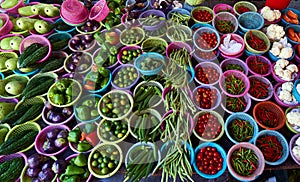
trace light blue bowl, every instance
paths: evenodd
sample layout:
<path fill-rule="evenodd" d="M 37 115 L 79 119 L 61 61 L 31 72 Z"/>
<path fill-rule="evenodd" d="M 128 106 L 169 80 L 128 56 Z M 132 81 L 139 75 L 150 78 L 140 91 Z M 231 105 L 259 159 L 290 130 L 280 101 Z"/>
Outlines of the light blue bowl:
<path fill-rule="evenodd" d="M 112 74 L 110 70 L 109 69 L 105 69 L 109 71 L 109 79 L 106 85 L 102 88 L 98 90 L 88 90 L 88 92 L 96 94 L 97 93 L 101 93 L 105 92 L 108 88 L 112 80 Z M 90 74 L 92 72 L 88 72 L 86 75 Z M 85 80 L 83 84 L 84 86 L 85 82 Z"/>
<path fill-rule="evenodd" d="M 198 29 L 202 27 L 207 27 L 215 29 L 214 28 L 211 24 L 195 23 L 197 24 L 194 24 L 191 28 L 192 31 L 196 31 L 196 29 Z"/>
<path fill-rule="evenodd" d="M 267 135 L 276 136 L 278 140 L 281 144 L 283 148 L 282 155 L 282 157 L 278 160 L 274 162 L 270 162 L 266 160 L 265 161 L 266 164 L 273 165 L 279 165 L 286 161 L 289 155 L 289 145 L 287 141 L 283 135 L 277 131 L 273 130 L 263 130 L 259 132 L 254 139 L 254 145 L 256 145 L 256 142 L 259 137 Z"/>
<path fill-rule="evenodd" d="M 142 12 L 146 10 L 149 6 L 150 4 L 150 0 L 148 0 L 144 3 L 145 5 L 145 7 L 141 9 L 137 10 L 133 10 L 133 12 Z M 126 0 L 126 6 L 133 4 L 135 1 L 136 0 Z"/>
<path fill-rule="evenodd" d="M 32 76 L 39 72 L 39 69 L 36 69 L 30 72 L 28 72 L 24 73 L 26 72 L 22 72 L 19 70 L 12 70 L 12 72 L 18 75 L 23 76 Z"/>
<path fill-rule="evenodd" d="M 245 49 L 244 52 L 245 53 L 247 57 L 252 56 L 262 56 L 262 54 L 256 54 L 249 51 Z"/>
<path fill-rule="evenodd" d="M 98 121 L 100 121 L 101 117 L 99 113 L 99 116 L 95 117 L 94 119 L 88 120 L 81 120 L 78 116 L 76 110 L 77 106 L 79 106 L 79 104 L 89 98 L 99 98 L 99 101 L 102 97 L 103 96 L 96 94 L 91 94 L 84 96 L 81 98 L 80 99 L 75 105 L 73 108 L 73 110 L 76 120 L 78 120 L 80 122 L 90 123 Z M 95 109 L 97 110 L 97 106 Z"/>
<path fill-rule="evenodd" d="M 0 72 L 0 77 L 2 81 L 4 78 L 4 74 Z"/>
<path fill-rule="evenodd" d="M 68 25 L 72 27 L 71 29 L 65 31 L 56 29 L 57 28 L 53 29 L 58 33 L 68 33 L 72 34 L 76 32 L 76 28 L 74 26 Z M 56 23 L 61 22 L 65 22 L 60 18 L 59 19 L 54 22 Z"/>
<path fill-rule="evenodd" d="M 215 147 L 217 150 L 221 155 L 223 159 L 223 162 L 222 169 L 215 174 L 213 175 L 206 174 L 200 171 L 197 166 L 196 162 L 193 163 L 193 166 L 196 172 L 202 177 L 208 179 L 214 179 L 220 177 L 225 171 L 227 167 L 226 156 L 227 158 L 225 150 L 219 145 L 217 143 L 211 142 L 206 142 L 201 144 L 195 149 L 195 157 L 196 157 L 201 148 L 208 147 Z"/>
<path fill-rule="evenodd" d="M 292 8 L 287 8 L 281 11 L 282 15 L 286 14 L 288 10 L 291 10 L 298 15 L 298 19 L 300 22 L 300 11 L 296 9 Z M 289 23 L 282 18 L 280 22 L 280 24 L 281 24 L 285 27 L 289 25 L 291 23 Z"/>
<path fill-rule="evenodd" d="M 232 121 L 236 119 L 239 119 L 247 121 L 253 126 L 253 137 L 247 142 L 252 143 L 253 143 L 254 139 L 258 132 L 259 131 L 258 126 L 256 122 L 253 117 L 248 114 L 241 112 L 231 114 L 226 120 L 225 125 L 225 132 L 227 136 L 234 144 L 238 144 L 239 142 L 234 139 L 231 136 L 229 132 L 229 126 Z M 248 141 L 243 141 L 246 142 Z"/>
<path fill-rule="evenodd" d="M 153 52 L 150 52 L 142 54 L 134 60 L 134 64 L 135 68 L 139 71 L 144 75 L 149 76 L 156 75 L 162 70 L 164 66 L 165 60 L 164 56 L 163 56 L 160 54 Z M 141 63 L 147 58 L 153 58 L 157 59 L 161 61 L 161 65 L 157 68 L 153 70 L 142 70 L 141 67 Z"/>
<path fill-rule="evenodd" d="M 69 41 L 72 37 L 72 35 L 66 32 L 56 32 L 58 33 L 54 33 L 49 36 L 48 39 L 49 40 L 53 39 L 55 41 L 59 41 L 63 39 L 69 39 Z M 68 48 L 68 44 L 62 49 L 60 50 L 64 50 Z"/>
<path fill-rule="evenodd" d="M 189 152 L 190 156 L 190 163 L 192 166 L 195 162 L 195 156 L 194 149 L 187 143 L 185 143 L 185 145 L 187 148 Z M 173 141 L 169 141 L 165 143 L 164 143 L 161 148 L 161 154 L 163 159 L 166 155 L 165 151 L 164 153 L 165 148 L 169 146 L 170 145 L 174 144 L 174 142 Z"/>
<path fill-rule="evenodd" d="M 193 67 L 192 68 L 188 67 L 187 70 L 189 73 L 191 77 L 189 81 L 190 84 L 194 79 L 195 77 L 195 71 Z"/>
<path fill-rule="evenodd" d="M 241 14 L 238 18 L 238 25 L 240 29 L 244 32 L 248 32 L 250 30 L 254 29 L 258 30 L 262 28 L 264 24 L 264 19 L 259 13 L 255 12 L 248 12 Z"/>
<path fill-rule="evenodd" d="M 288 28 L 292 28 L 296 31 L 294 32 L 300 32 L 300 25 L 290 24 L 287 26 L 286 25 L 285 31 L 286 33 Z M 294 46 L 300 44 L 300 42 L 298 42 L 291 40 L 287 35 L 288 42 L 289 42 Z"/>
<path fill-rule="evenodd" d="M 295 97 L 298 102 L 300 102 L 300 93 L 298 93 L 297 89 L 296 91 L 296 87 L 299 83 L 300 85 L 300 79 L 299 79 L 294 82 L 294 86 L 292 92 L 293 96 Z"/>
<path fill-rule="evenodd" d="M 279 60 L 280 58 L 276 56 L 273 55 L 270 51 L 269 49 L 268 54 L 270 59 L 275 62 Z M 293 51 L 293 55 L 289 58 L 285 60 L 291 61 L 292 59 L 293 61 L 293 59 L 295 55 L 295 51 Z"/>

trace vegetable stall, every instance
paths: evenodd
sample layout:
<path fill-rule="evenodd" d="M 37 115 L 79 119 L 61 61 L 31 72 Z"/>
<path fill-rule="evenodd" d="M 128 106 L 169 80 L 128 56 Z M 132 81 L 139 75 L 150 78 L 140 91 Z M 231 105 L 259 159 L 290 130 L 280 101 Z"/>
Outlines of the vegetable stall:
<path fill-rule="evenodd" d="M 162 181 L 176 180 L 185 181 L 204 181 L 210 179 L 241 181 L 263 180 L 262 174 L 264 170 L 290 169 L 300 169 L 300 6 L 280 6 L 270 3 L 239 1 L 233 4 L 195 0 L 178 1 L 142 0 L 48 0 L 44 2 L 27 0 L 2 0 L 0 7 L 0 181 L 42 182 L 55 181 L 70 182 L 106 180 L 115 181 L 138 181 L 158 178 Z"/>

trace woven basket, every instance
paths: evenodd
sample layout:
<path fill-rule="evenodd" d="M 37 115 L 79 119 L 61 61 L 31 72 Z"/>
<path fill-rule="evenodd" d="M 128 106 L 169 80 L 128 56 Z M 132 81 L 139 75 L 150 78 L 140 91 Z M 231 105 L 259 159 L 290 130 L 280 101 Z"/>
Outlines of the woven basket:
<path fill-rule="evenodd" d="M 0 165 L 5 162 L 9 160 L 11 160 L 17 158 L 23 158 L 24 160 L 24 164 L 26 163 L 27 159 L 26 155 L 20 152 L 18 153 L 7 155 L 0 156 Z M 22 172 L 19 177 L 14 181 L 16 182 L 20 181 L 20 179 L 22 175 Z"/>
<path fill-rule="evenodd" d="M 270 99 L 273 95 L 274 90 L 273 87 L 272 83 L 265 77 L 253 75 L 249 77 L 248 76 L 250 83 L 250 88 L 251 86 L 251 78 L 254 79 L 255 79 L 267 84 L 268 86 L 269 84 L 268 92 L 268 96 L 266 98 L 262 99 L 256 98 L 249 93 L 249 95 L 248 93 L 249 97 L 255 101 L 259 102 L 264 101 L 270 100 Z"/>
<path fill-rule="evenodd" d="M 204 2 L 204 0 L 185 0 L 186 3 L 193 6 L 198 5 Z"/>
<path fill-rule="evenodd" d="M 286 125 L 288 129 L 294 133 L 300 133 L 300 126 L 295 126 L 290 123 L 289 122 L 287 118 L 286 119 Z M 289 112 L 300 112 L 300 106 L 296 107 L 288 107 L 290 108 L 286 109 L 285 114 L 286 117 Z"/>
<path fill-rule="evenodd" d="M 5 87 L 5 86 L 8 82 L 15 81 L 21 82 L 27 84 L 29 80 L 29 77 L 25 76 L 22 76 L 14 74 L 12 75 L 11 75 L 7 77 L 2 81 L 5 83 L 0 85 L 4 87 Z M 5 91 L 4 93 L 0 95 L 1 98 L 8 99 L 18 98 L 21 97 L 22 93 L 21 93 L 17 95 L 11 95 L 9 94 Z M 25 89 L 25 86 L 24 87 Z"/>

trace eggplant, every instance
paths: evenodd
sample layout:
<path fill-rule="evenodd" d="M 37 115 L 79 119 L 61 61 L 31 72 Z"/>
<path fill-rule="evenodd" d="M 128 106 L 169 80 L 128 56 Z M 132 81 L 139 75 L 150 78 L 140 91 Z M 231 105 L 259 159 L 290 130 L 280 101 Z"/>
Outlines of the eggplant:
<path fill-rule="evenodd" d="M 46 140 L 43 145 L 43 149 L 45 153 L 53 153 L 57 150 L 53 141 L 47 140 Z"/>
<path fill-rule="evenodd" d="M 42 166 L 42 170 L 45 170 L 49 168 L 51 169 L 54 162 L 51 158 L 50 160 L 46 161 Z"/>
<path fill-rule="evenodd" d="M 53 110 L 54 106 L 52 105 L 48 102 L 47 102 L 45 107 L 49 110 Z"/>
<path fill-rule="evenodd" d="M 40 171 L 38 175 L 38 179 L 44 182 L 50 182 L 54 177 L 54 172 L 50 169 L 48 167 L 48 169 Z"/>
<path fill-rule="evenodd" d="M 62 130 L 58 133 L 57 138 L 62 138 L 67 139 L 68 135 L 68 131 L 64 129 L 65 130 Z"/>
<path fill-rule="evenodd" d="M 67 116 L 71 116 L 73 113 L 73 108 L 69 107 L 65 108 L 63 108 L 62 113 Z"/>
<path fill-rule="evenodd" d="M 34 182 L 43 182 L 37 178 L 35 178 L 31 181 Z"/>
<path fill-rule="evenodd" d="M 52 140 L 56 139 L 58 134 L 61 130 L 57 128 L 56 128 L 54 129 L 53 129 L 49 131 L 48 131 L 46 135 L 48 139 Z"/>
<path fill-rule="evenodd" d="M 43 157 L 39 154 L 36 153 L 32 155 L 27 159 L 27 161 L 29 168 L 36 168 L 40 166 L 43 162 Z"/>
<path fill-rule="evenodd" d="M 63 122 L 65 118 L 64 118 L 63 114 L 59 113 L 54 113 L 52 117 L 52 122 L 55 123 L 59 123 Z"/>
<path fill-rule="evenodd" d="M 55 161 L 52 166 L 52 170 L 57 174 L 60 174 L 64 172 L 67 166 L 67 162 L 64 160 L 60 159 L 56 161 Z"/>
<path fill-rule="evenodd" d="M 38 175 L 40 171 L 40 169 L 38 168 L 29 168 L 31 167 L 27 168 L 26 172 L 27 176 L 33 178 L 38 177 Z"/>
<path fill-rule="evenodd" d="M 49 111 L 48 111 L 47 115 L 47 119 L 48 121 L 52 121 L 53 116 L 55 112 L 51 110 Z"/>
<path fill-rule="evenodd" d="M 74 63 L 70 62 L 67 64 L 67 68 L 71 71 L 75 71 L 76 69 L 76 65 Z M 79 49 L 79 47 L 75 46 L 76 49 Z"/>
<path fill-rule="evenodd" d="M 56 147 L 60 149 L 66 146 L 67 144 L 67 140 L 63 138 L 58 138 L 54 141 L 55 147 Z"/>

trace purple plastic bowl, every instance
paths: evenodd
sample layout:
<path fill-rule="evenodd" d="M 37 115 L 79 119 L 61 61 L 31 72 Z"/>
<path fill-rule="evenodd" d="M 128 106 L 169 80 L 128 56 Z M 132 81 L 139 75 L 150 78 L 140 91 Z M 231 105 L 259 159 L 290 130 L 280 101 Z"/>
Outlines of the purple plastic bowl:
<path fill-rule="evenodd" d="M 226 65 L 231 64 L 233 64 L 238 65 L 242 67 L 244 71 L 243 71 L 245 75 L 248 75 L 248 67 L 245 62 L 239 59 L 235 58 L 230 58 L 223 60 L 220 65 L 220 67 L 224 73 Z"/>
<path fill-rule="evenodd" d="M 247 56 L 246 63 L 249 69 L 249 71 L 251 74 L 265 77 L 270 75 L 271 73 L 272 65 L 269 59 L 263 56 L 257 56 L 253 55 L 248 57 Z M 250 69 L 249 64 L 250 64 L 250 60 L 251 61 L 255 58 L 260 58 L 260 60 L 261 60 L 269 65 L 269 69 L 267 73 L 265 74 L 260 74 L 256 73 Z"/>
<path fill-rule="evenodd" d="M 42 111 L 42 118 L 44 122 L 48 125 L 55 126 L 60 125 L 64 125 L 66 124 L 73 119 L 74 115 L 74 111 L 71 116 L 65 120 L 59 123 L 53 123 L 49 121 L 48 120 L 46 116 L 47 112 L 46 114 L 46 105 L 45 105 Z M 55 107 L 54 105 L 53 107 Z"/>
<path fill-rule="evenodd" d="M 294 55 L 295 62 L 296 60 L 299 64 L 300 62 L 300 52 L 297 52 L 297 48 L 298 46 L 299 48 L 300 44 L 296 44 L 293 48 L 295 51 L 295 57 Z"/>
<path fill-rule="evenodd" d="M 12 98 L 14 99 L 10 99 L 0 98 L 0 102 L 5 102 L 12 103 L 16 103 L 17 104 L 19 102 L 18 99 Z"/>
<path fill-rule="evenodd" d="M 194 120 L 192 116 L 187 112 L 186 111 L 185 115 L 188 115 L 190 119 L 189 118 L 189 123 L 191 126 L 189 132 L 192 133 L 194 128 Z M 165 113 L 162 117 L 162 120 L 166 117 L 172 113 L 173 113 L 173 110 L 169 110 L 169 111 Z M 164 131 L 164 123 L 162 123 L 161 127 Z"/>
<path fill-rule="evenodd" d="M 154 15 L 160 18 L 164 18 L 165 19 L 166 17 L 164 13 L 165 12 L 159 11 L 161 10 L 149 9 L 151 10 L 144 11 L 144 12 L 140 14 L 139 19 L 139 23 L 142 24 L 140 20 L 140 19 L 149 17 L 150 15 Z M 165 22 L 164 20 L 161 20 L 158 24 L 151 26 L 142 25 L 142 26 L 145 30 L 152 31 L 156 30 L 163 26 Z"/>
<path fill-rule="evenodd" d="M 214 13 L 216 14 L 223 10 L 229 10 L 231 14 L 235 15 L 234 10 L 233 12 L 233 7 L 227 4 L 216 4 L 213 8 Z"/>
<path fill-rule="evenodd" d="M 220 42 L 220 46 L 223 43 L 224 39 L 229 35 L 231 35 L 230 41 L 231 40 L 235 40 L 237 42 L 242 44 L 242 48 L 238 52 L 232 53 L 228 53 L 222 49 L 221 48 L 219 45 L 218 49 L 220 50 L 220 51 L 222 55 L 230 57 L 235 57 L 235 56 L 239 57 L 239 56 L 243 55 L 243 53 L 245 49 L 245 43 L 243 38 L 239 35 L 234 33 L 229 33 L 231 34 L 223 34 L 220 39 L 221 40 Z"/>
<path fill-rule="evenodd" d="M 215 110 L 218 106 L 219 108 L 219 106 L 221 102 L 221 94 L 219 90 L 214 86 L 201 85 L 197 87 L 193 90 L 193 99 L 194 103 L 197 108 L 198 109 L 204 111 L 210 111 Z M 212 90 L 216 90 L 217 95 L 218 99 L 217 97 L 217 102 L 209 109 L 201 108 L 195 100 L 195 95 L 198 89 L 199 88 L 210 88 Z"/>
<path fill-rule="evenodd" d="M 25 154 L 20 152 L 18 153 L 16 153 L 8 155 L 4 155 L 0 156 L 0 164 L 4 163 L 6 161 L 17 158 L 23 158 L 24 160 L 25 165 L 27 161 L 27 158 Z M 16 182 L 20 181 L 21 173 L 20 175 L 15 182 Z"/>
<path fill-rule="evenodd" d="M 276 81 L 280 83 L 285 82 L 287 81 L 280 78 L 280 77 L 275 74 L 274 65 L 275 67 L 276 62 L 272 64 L 271 69 L 272 76 L 275 80 Z M 298 73 L 294 73 L 293 76 L 294 74 L 294 78 L 291 80 L 289 81 L 293 81 L 297 79 L 298 77 L 299 79 L 299 70 Z"/>
<path fill-rule="evenodd" d="M 225 100 L 225 97 L 227 97 L 223 91 L 221 94 L 221 104 L 220 104 L 223 110 L 230 114 L 236 113 L 232 111 L 231 111 L 227 109 L 225 104 L 222 102 L 227 100 Z M 245 97 L 244 98 L 247 104 L 244 111 L 238 111 L 241 112 L 245 112 L 246 114 L 247 110 L 248 112 L 251 106 L 251 97 L 250 99 L 249 94 L 247 94 L 241 97 Z"/>
<path fill-rule="evenodd" d="M 113 88 L 121 90 L 129 90 L 135 85 L 136 85 L 140 77 L 140 73 L 139 72 L 134 66 L 135 65 L 129 64 L 123 64 L 119 66 L 112 72 L 112 79 L 111 84 Z M 114 79 L 116 75 L 120 70 L 124 68 L 125 67 L 131 67 L 135 69 L 138 75 L 136 79 L 127 87 L 121 88 L 114 84 Z"/>
<path fill-rule="evenodd" d="M 268 95 L 267 97 L 263 99 L 259 99 L 254 97 L 249 93 L 248 94 L 251 99 L 258 102 L 266 101 L 270 99 L 273 95 L 274 89 L 272 83 L 265 77 L 260 76 L 256 75 L 253 75 L 248 77 L 251 84 L 251 78 L 254 78 L 269 85 L 268 91 Z"/>
<path fill-rule="evenodd" d="M 293 153 L 293 150 L 292 152 L 294 145 L 295 147 L 295 144 L 296 140 L 300 137 L 300 133 L 299 133 L 295 135 L 291 138 L 291 139 L 289 143 L 289 148 L 290 154 L 294 161 L 299 165 L 300 165 L 300 159 L 297 159 Z"/>
<path fill-rule="evenodd" d="M 278 91 L 281 87 L 283 83 L 277 83 L 274 87 L 274 93 L 273 91 L 274 98 L 277 104 L 283 107 L 289 108 L 287 107 L 293 107 L 300 106 L 300 105 L 299 101 L 298 104 L 293 104 L 295 105 L 288 104 L 280 100 L 277 93 Z"/>
<path fill-rule="evenodd" d="M 0 29 L 0 36 L 6 35 L 7 34 L 12 30 L 13 26 L 13 24 L 10 20 L 9 16 L 6 14 L 2 14 L 1 12 L 0 17 L 4 22 L 5 22 L 1 28 Z"/>
<path fill-rule="evenodd" d="M 46 136 L 47 132 L 52 130 L 56 128 L 61 129 L 67 129 L 65 130 L 70 131 L 69 127 L 65 125 L 59 125 L 55 126 L 48 126 L 43 129 L 37 136 L 35 140 L 35 148 L 38 153 L 47 156 L 55 156 L 61 153 L 67 149 L 68 147 L 68 145 L 67 145 L 61 149 L 54 153 L 45 153 L 43 150 L 43 144 L 46 139 Z"/>
<path fill-rule="evenodd" d="M 174 49 L 179 49 L 186 48 L 189 53 L 193 52 L 192 51 L 192 49 L 190 45 L 184 42 L 173 42 L 169 44 L 166 48 L 166 55 L 168 59 L 169 57 L 169 56 L 172 52 Z"/>
<path fill-rule="evenodd" d="M 195 80 L 198 84 L 203 85 L 213 85 L 217 84 L 220 80 L 222 74 L 222 70 L 221 70 L 220 66 L 215 63 L 211 62 L 200 62 L 202 63 L 198 63 L 195 67 L 195 73 L 196 75 L 199 68 L 200 67 L 204 68 L 211 67 L 217 70 L 219 74 L 219 79 L 216 81 L 212 83 L 207 84 L 203 83 L 200 80 L 199 81 L 195 75 Z"/>
<path fill-rule="evenodd" d="M 246 75 L 239 71 L 233 70 L 229 70 L 227 71 L 226 71 L 222 74 L 220 78 L 219 85 L 222 91 L 226 95 L 227 95 L 231 97 L 241 97 L 247 94 L 250 88 L 250 83 L 248 77 Z M 226 77 L 230 76 L 232 75 L 242 80 L 244 84 L 245 88 L 244 92 L 240 94 L 235 95 L 228 93 L 224 87 L 223 86 L 223 82 L 224 82 Z"/>
<path fill-rule="evenodd" d="M 140 49 L 142 52 L 142 48 L 139 46 L 125 46 L 121 49 L 120 50 L 117 55 L 117 59 L 119 64 L 122 65 L 125 63 L 122 63 L 121 59 L 122 55 L 121 55 L 124 50 L 136 50 Z M 134 57 L 130 62 L 124 64 L 133 64 L 133 63 L 135 59 Z M 143 53 L 144 52 L 140 53 L 143 54 Z"/>
<path fill-rule="evenodd" d="M 4 39 L 5 38 L 10 37 L 17 36 L 23 39 L 25 37 L 23 35 L 19 34 L 6 34 L 8 35 L 4 35 L 0 37 L 0 41 Z M 0 51 L 3 52 L 14 52 L 18 50 L 9 49 L 11 50 L 4 50 L 0 48 Z"/>

